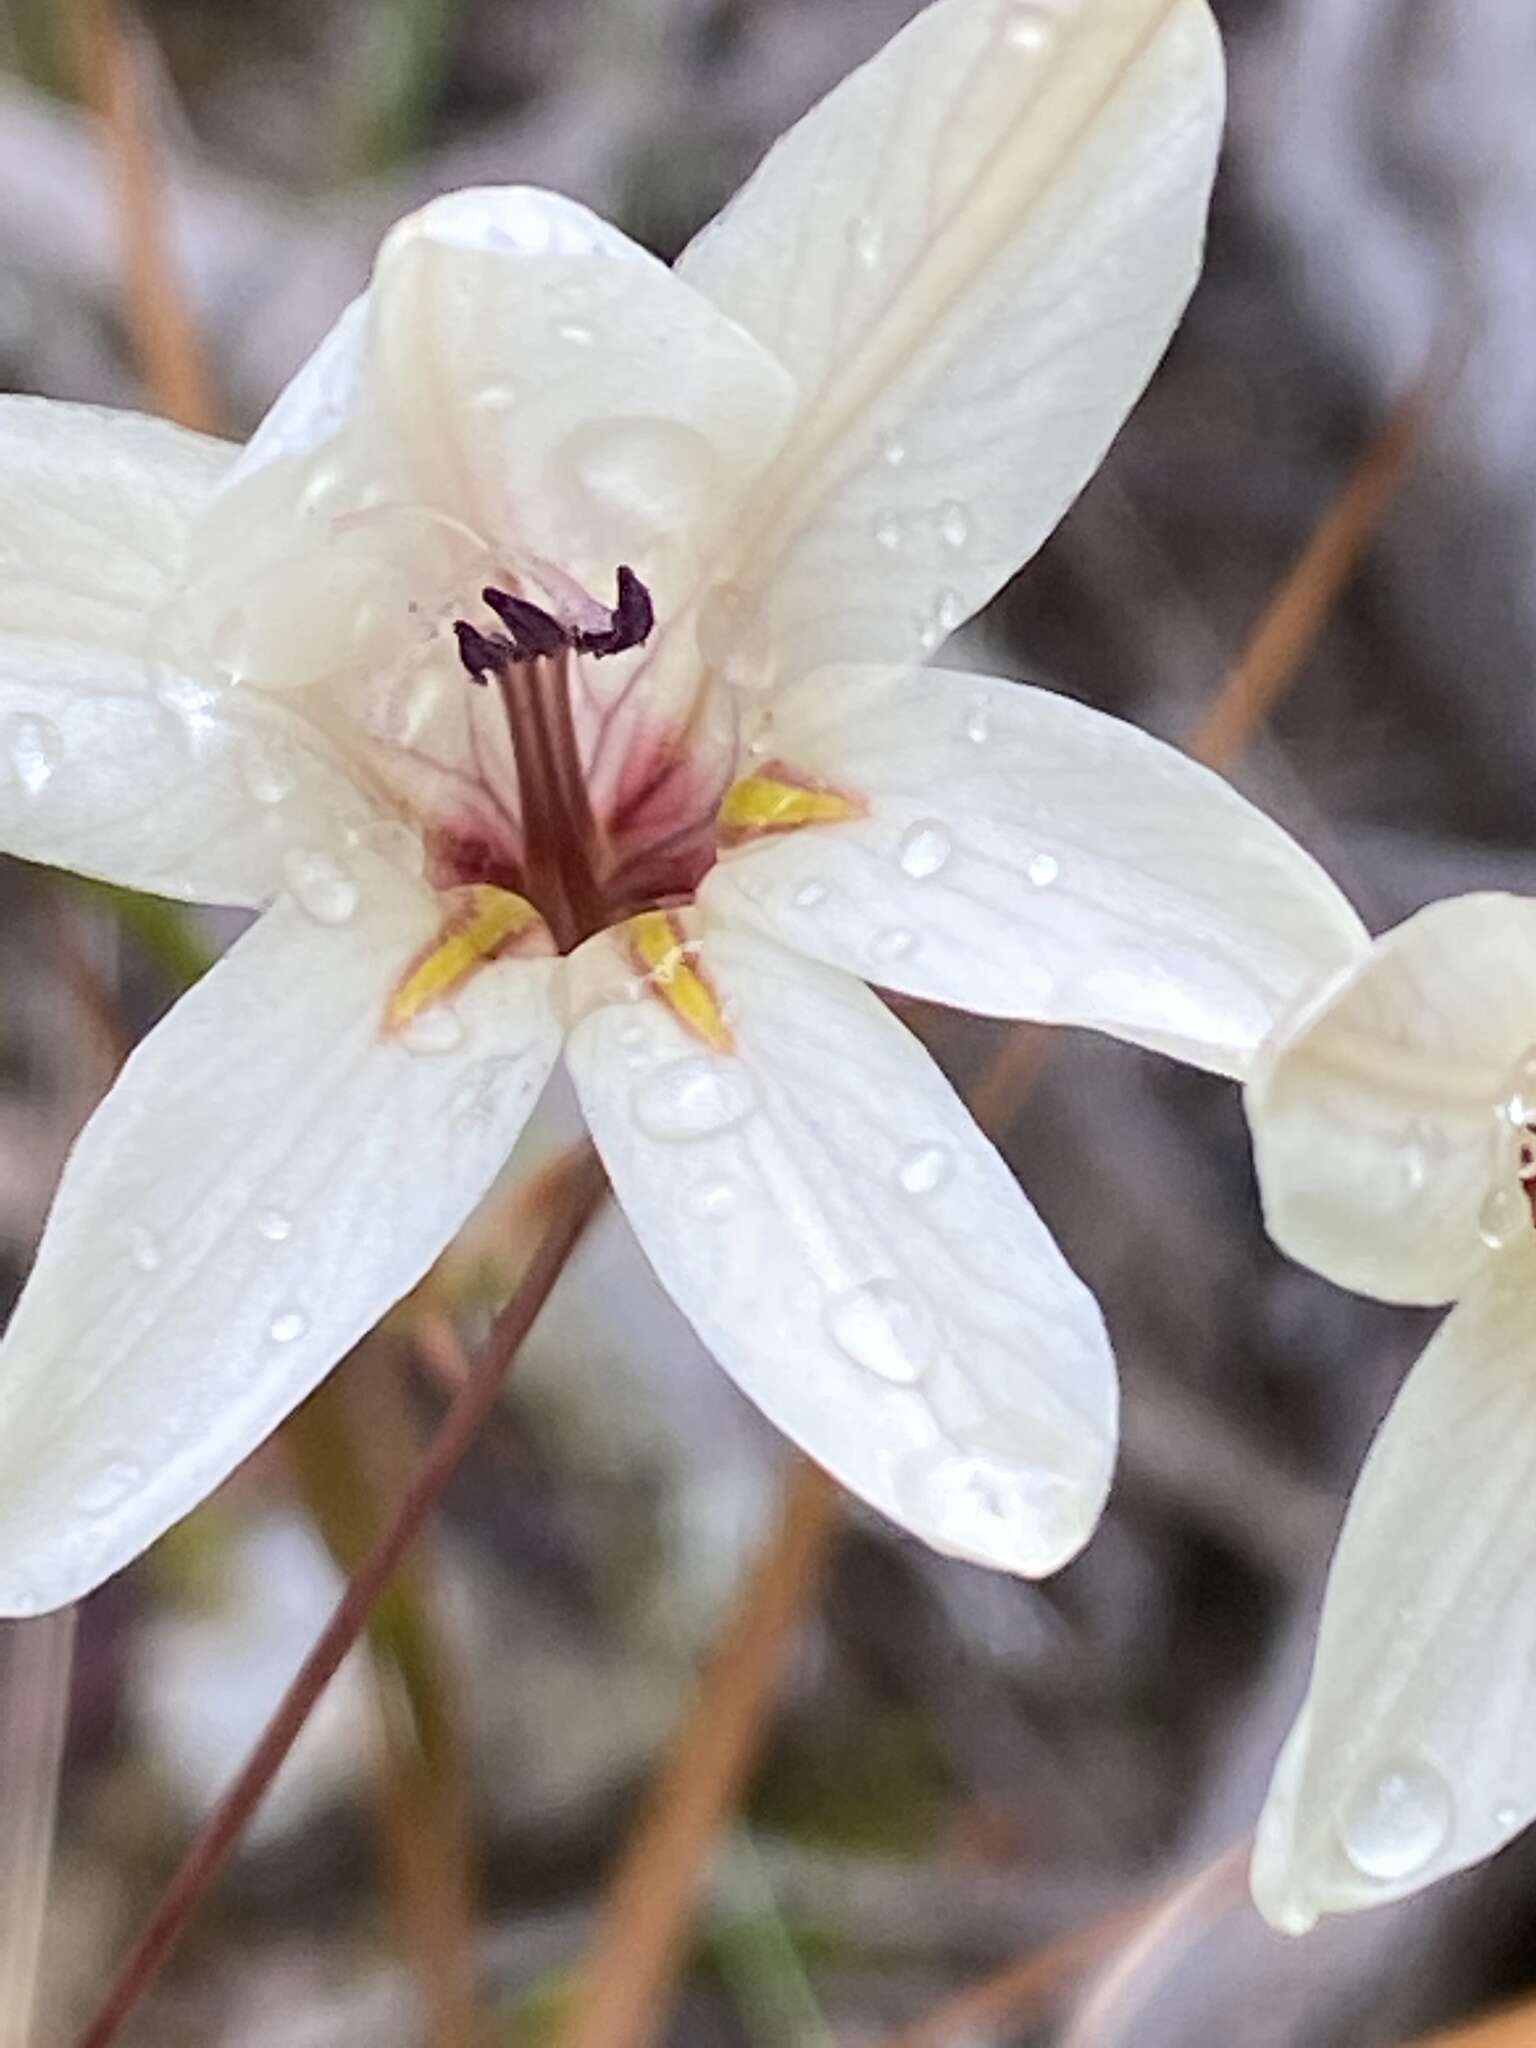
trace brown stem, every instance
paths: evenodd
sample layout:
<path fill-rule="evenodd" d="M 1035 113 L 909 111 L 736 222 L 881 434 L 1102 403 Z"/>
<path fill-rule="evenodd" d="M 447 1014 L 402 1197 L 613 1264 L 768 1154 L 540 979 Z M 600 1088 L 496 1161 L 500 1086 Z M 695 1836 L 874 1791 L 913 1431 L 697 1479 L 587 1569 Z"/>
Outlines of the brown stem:
<path fill-rule="evenodd" d="M 497 1399 L 502 1381 L 600 1199 L 605 1181 L 593 1150 L 584 1147 L 519 1285 L 498 1316 L 473 1371 L 449 1409 L 410 1489 L 390 1524 L 350 1582 L 329 1623 L 304 1662 L 239 1774 L 205 1823 L 80 2040 L 80 2048 L 107 2048 L 158 1972 L 208 1892 L 324 1690 L 364 1628 L 373 1605 L 409 1549 Z"/>
<path fill-rule="evenodd" d="M 689 1930 L 692 1907 L 706 1863 L 758 1752 L 761 1733 L 795 1631 L 819 1580 L 837 1514 L 838 1490 L 821 1470 L 800 1459 L 795 1466 L 777 1528 L 757 1565 L 703 1680 L 611 1883 L 594 1945 L 585 1965 L 564 2048 L 642 2048 L 656 2036 Z"/>
<path fill-rule="evenodd" d="M 178 278 L 146 92 L 144 49 L 124 20 L 116 0 L 73 0 L 72 15 L 82 94 L 101 120 L 117 213 L 124 306 L 136 358 L 157 409 L 180 424 L 208 432 L 215 431 L 217 411 L 197 332 Z"/>

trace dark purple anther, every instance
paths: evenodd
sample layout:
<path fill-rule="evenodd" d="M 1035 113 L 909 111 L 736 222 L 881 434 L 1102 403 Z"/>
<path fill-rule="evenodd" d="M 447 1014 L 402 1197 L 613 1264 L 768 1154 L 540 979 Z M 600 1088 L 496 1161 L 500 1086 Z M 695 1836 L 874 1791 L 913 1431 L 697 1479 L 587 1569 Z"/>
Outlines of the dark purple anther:
<path fill-rule="evenodd" d="M 536 605 L 488 586 L 481 593 L 484 601 L 506 627 L 514 657 L 520 661 L 553 656 L 572 644 L 571 636 L 559 621 Z"/>
<path fill-rule="evenodd" d="M 621 565 L 616 572 L 617 600 L 606 627 L 590 631 L 565 627 L 556 617 L 531 602 L 489 586 L 482 591 L 482 599 L 506 628 L 506 636 L 484 634 L 464 620 L 454 624 L 463 666 L 478 683 L 493 674 L 505 678 L 514 667 L 553 657 L 568 649 L 599 658 L 624 652 L 643 644 L 655 626 L 654 606 L 648 589 L 631 568 Z"/>
<path fill-rule="evenodd" d="M 481 633 L 468 622 L 459 621 L 454 624 L 461 660 L 473 680 L 483 685 L 489 675 L 501 672 L 507 665 L 510 651 L 504 644 Z"/>
<path fill-rule="evenodd" d="M 617 603 L 610 615 L 610 627 L 592 632 L 576 632 L 572 643 L 579 651 L 600 657 L 621 653 L 641 645 L 649 636 L 655 624 L 654 606 L 648 589 L 631 568 L 621 565 L 616 572 Z"/>

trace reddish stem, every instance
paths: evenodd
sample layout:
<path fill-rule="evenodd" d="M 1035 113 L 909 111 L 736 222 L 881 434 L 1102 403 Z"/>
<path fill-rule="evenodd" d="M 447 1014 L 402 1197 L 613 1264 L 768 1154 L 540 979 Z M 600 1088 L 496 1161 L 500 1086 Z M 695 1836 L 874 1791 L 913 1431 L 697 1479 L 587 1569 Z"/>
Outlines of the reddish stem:
<path fill-rule="evenodd" d="M 80 2048 L 107 2048 L 152 1982 L 210 1889 L 317 1702 L 366 1624 L 369 1612 L 410 1547 L 496 1401 L 504 1377 L 597 1204 L 605 1181 L 591 1146 L 585 1146 L 560 1192 L 546 1230 L 518 1287 L 497 1318 L 475 1367 L 453 1400 L 410 1489 L 383 1535 L 350 1581 L 328 1625 L 305 1660 L 239 1774 L 203 1826 L 80 2040 Z"/>

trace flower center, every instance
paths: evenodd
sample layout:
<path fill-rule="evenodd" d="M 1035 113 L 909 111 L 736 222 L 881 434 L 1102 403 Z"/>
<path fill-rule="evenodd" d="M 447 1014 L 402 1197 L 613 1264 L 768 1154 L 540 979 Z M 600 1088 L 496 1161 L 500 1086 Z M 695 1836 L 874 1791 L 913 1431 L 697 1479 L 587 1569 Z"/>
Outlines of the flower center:
<path fill-rule="evenodd" d="M 1536 1048 L 1523 1055 L 1510 1076 L 1507 1092 L 1497 1111 L 1492 1171 L 1488 1192 L 1479 1217 L 1479 1233 L 1490 1248 L 1499 1249 L 1536 1228 Z"/>
<path fill-rule="evenodd" d="M 610 893 L 611 852 L 607 835 L 594 815 L 572 713 L 573 659 L 584 656 L 600 659 L 642 646 L 655 626 L 650 592 L 629 567 L 617 569 L 617 602 L 600 624 L 569 624 L 532 602 L 492 586 L 481 593 L 504 631 L 486 633 L 464 619 L 453 625 L 461 661 L 473 682 L 499 691 L 510 737 L 522 828 L 522 887 L 542 914 L 562 953 L 611 923 L 616 907 Z"/>

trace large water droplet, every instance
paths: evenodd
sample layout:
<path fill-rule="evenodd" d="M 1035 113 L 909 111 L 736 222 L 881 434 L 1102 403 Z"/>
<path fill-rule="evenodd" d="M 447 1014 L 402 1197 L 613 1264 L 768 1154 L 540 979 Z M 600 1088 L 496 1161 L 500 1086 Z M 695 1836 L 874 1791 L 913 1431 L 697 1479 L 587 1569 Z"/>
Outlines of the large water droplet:
<path fill-rule="evenodd" d="M 4 753 L 9 770 L 26 795 L 37 796 L 52 782 L 63 756 L 63 740 L 58 728 L 48 719 L 30 714 L 16 714 L 5 721 L 3 732 Z"/>
<path fill-rule="evenodd" d="M 158 1269 L 162 1262 L 163 1252 L 159 1240 L 149 1228 L 141 1224 L 130 1225 L 127 1235 L 129 1255 L 134 1265 L 142 1272 L 149 1273 Z"/>
<path fill-rule="evenodd" d="M 898 849 L 898 860 L 904 873 L 914 879 L 930 878 L 941 872 L 949 862 L 953 851 L 953 839 L 948 827 L 938 820 L 927 819 L 915 822 L 902 833 Z"/>
<path fill-rule="evenodd" d="M 1049 49 L 1056 32 L 1056 21 L 1045 9 L 1026 0 L 1013 0 L 1006 9 L 1000 28 L 1000 39 L 1005 48 L 1026 56 L 1041 56 Z"/>
<path fill-rule="evenodd" d="M 958 551 L 965 547 L 971 537 L 971 521 L 964 507 L 957 501 L 950 500 L 939 507 L 936 522 L 940 540 L 950 549 Z"/>
<path fill-rule="evenodd" d="M 1510 1124 L 1519 1129 L 1536 1122 L 1536 1049 L 1528 1049 L 1512 1069 L 1506 1087 L 1504 1114 Z"/>
<path fill-rule="evenodd" d="M 291 1235 L 292 1225 L 291 1220 L 285 1212 L 275 1207 L 268 1207 L 259 1212 L 254 1220 L 257 1234 L 267 1241 L 274 1244 L 285 1242 Z"/>
<path fill-rule="evenodd" d="M 720 1222 L 734 1214 L 738 1206 L 739 1196 L 735 1184 L 726 1180 L 711 1180 L 700 1184 L 689 1193 L 688 1202 L 693 1214 L 708 1222 Z"/>
<path fill-rule="evenodd" d="M 1059 864 L 1055 857 L 1047 853 L 1040 853 L 1031 858 L 1026 869 L 1027 876 L 1032 885 L 1042 889 L 1050 887 L 1057 881 L 1059 874 Z"/>
<path fill-rule="evenodd" d="M 357 884 L 342 864 L 329 854 L 294 848 L 285 857 L 283 863 L 284 878 L 301 908 L 320 924 L 341 925 L 349 921 L 356 911 L 359 895 Z"/>
<path fill-rule="evenodd" d="M 1384 1882 L 1401 1880 L 1422 1869 L 1447 1842 L 1453 1819 L 1453 1799 L 1449 1785 L 1437 1769 L 1421 1757 L 1394 1758 L 1355 1790 L 1338 1817 L 1338 1837 L 1351 1863 L 1363 1876 Z"/>
<path fill-rule="evenodd" d="M 635 417 L 593 421 L 575 431 L 566 445 L 566 459 L 582 490 L 595 508 L 650 531 L 670 531 L 697 521 L 718 490 L 718 462 L 710 443 L 692 427 L 661 418 Z"/>
<path fill-rule="evenodd" d="M 895 1281 L 881 1279 L 831 1297 L 825 1309 L 825 1326 L 836 1345 L 856 1364 L 880 1378 L 898 1384 L 914 1384 L 934 1362 L 938 1346 L 936 1331 L 927 1312 Z"/>
<path fill-rule="evenodd" d="M 913 622 L 919 643 L 924 653 L 932 653 L 960 624 L 964 614 L 959 594 L 951 588 L 944 588 L 936 593 L 926 610 L 916 615 Z"/>
<path fill-rule="evenodd" d="M 1063 1475 L 1042 1469 L 1020 1469 L 983 1454 L 949 1450 L 916 1456 L 901 1488 L 914 1520 L 954 1551 L 1031 1573 L 1058 1566 L 1080 1532 L 1083 1519 L 1080 1486 Z"/>
<path fill-rule="evenodd" d="M 462 1020 L 450 1004 L 437 1003 L 419 1012 L 407 1022 L 400 1034 L 401 1042 L 410 1053 L 422 1055 L 443 1054 L 457 1049 L 463 1042 L 465 1034 Z"/>
<path fill-rule="evenodd" d="M 1501 1250 L 1532 1230 L 1533 1224 L 1531 1209 L 1519 1180 L 1501 1176 L 1488 1191 L 1478 1215 L 1477 1227 L 1479 1236 L 1490 1249 Z"/>
<path fill-rule="evenodd" d="M 926 1195 L 934 1191 L 948 1179 L 953 1169 L 953 1155 L 947 1146 L 934 1143 L 915 1147 L 904 1156 L 897 1169 L 897 1180 L 903 1191 L 915 1196 Z"/>
<path fill-rule="evenodd" d="M 891 964 L 914 953 L 917 946 L 917 935 L 906 927 L 888 927 L 876 933 L 870 943 L 869 951 L 872 959 L 879 964 Z"/>
<path fill-rule="evenodd" d="M 295 775 L 292 763 L 285 750 L 272 743 L 254 739 L 246 742 L 241 753 L 241 773 L 245 788 L 254 801 L 265 806 L 278 805 L 291 794 L 295 784 Z"/>
<path fill-rule="evenodd" d="M 113 1459 L 83 1481 L 75 1496 L 75 1505 L 81 1512 L 94 1515 L 107 1513 L 120 1505 L 142 1485 L 144 1476 L 143 1469 L 137 1462 L 125 1457 Z"/>
<path fill-rule="evenodd" d="M 879 219 L 869 215 L 859 215 L 852 221 L 849 231 L 849 245 L 856 260 L 864 269 L 873 270 L 880 264 L 884 250 L 884 234 Z"/>
<path fill-rule="evenodd" d="M 293 1343 L 305 1334 L 309 1326 L 307 1317 L 299 1310 L 291 1309 L 279 1313 L 272 1318 L 268 1326 L 268 1335 L 273 1342 L 282 1345 Z"/>
<path fill-rule="evenodd" d="M 671 1062 L 651 1076 L 636 1089 L 632 1102 L 636 1119 L 644 1134 L 663 1141 L 684 1142 L 725 1132 L 744 1121 L 757 1106 L 757 1091 L 749 1070 L 732 1058 L 689 1055 Z"/>

